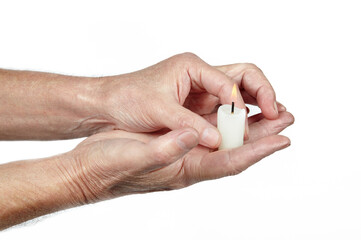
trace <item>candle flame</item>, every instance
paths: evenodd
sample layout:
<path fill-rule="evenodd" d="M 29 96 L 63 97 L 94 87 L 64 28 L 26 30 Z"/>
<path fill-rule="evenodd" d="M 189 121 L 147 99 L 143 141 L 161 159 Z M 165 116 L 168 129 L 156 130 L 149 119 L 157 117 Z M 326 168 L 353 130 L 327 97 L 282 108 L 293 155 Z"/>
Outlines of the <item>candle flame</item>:
<path fill-rule="evenodd" d="M 232 100 L 232 102 L 236 102 L 237 96 L 237 87 L 236 82 L 233 87 L 231 96 Z"/>

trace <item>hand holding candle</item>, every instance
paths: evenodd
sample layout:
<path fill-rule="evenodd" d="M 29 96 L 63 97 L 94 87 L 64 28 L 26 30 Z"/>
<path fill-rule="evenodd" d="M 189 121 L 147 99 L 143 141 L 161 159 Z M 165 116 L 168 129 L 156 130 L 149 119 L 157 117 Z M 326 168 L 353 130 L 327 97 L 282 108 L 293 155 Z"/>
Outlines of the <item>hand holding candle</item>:
<path fill-rule="evenodd" d="M 219 147 L 220 150 L 225 149 L 229 149 L 238 147 L 243 145 L 244 133 L 245 128 L 246 110 L 234 107 L 234 103 L 237 98 L 237 86 L 235 83 L 232 90 L 232 105 L 228 105 L 228 104 L 220 106 L 218 110 L 217 119 L 217 123 L 218 129 L 222 137 L 222 141 Z"/>
<path fill-rule="evenodd" d="M 212 67 L 194 55 L 189 53 L 175 56 L 146 69 L 134 73 L 93 79 L 73 77 L 31 72 L 1 71 L 2 83 L 0 94 L 4 97 L 3 108 L 8 113 L 0 124 L 2 128 L 0 136 L 6 139 L 54 139 L 92 135 L 72 151 L 52 158 L 4 164 L 0 166 L 0 197 L 0 206 L 16 206 L 5 209 L 4 214 L 0 214 L 0 230 L 29 219 L 61 209 L 110 198 L 131 194 L 183 188 L 198 182 L 238 174 L 263 158 L 290 145 L 290 139 L 277 134 L 293 123 L 294 118 L 284 107 L 276 102 L 275 94 L 272 87 L 261 71 L 251 64 L 240 64 Z M 246 143 L 243 147 L 244 136 L 248 134 L 245 102 L 260 107 L 263 113 L 249 118 L 250 130 Z M 218 122 L 219 134 L 215 126 L 217 115 L 214 110 L 220 102 L 233 104 L 221 106 L 218 110 Z M 24 99 L 23 92 L 34 82 L 36 86 Z M 46 94 L 40 99 L 38 92 L 46 93 L 55 89 L 59 89 L 56 95 Z M 65 112 L 69 118 L 58 119 L 50 116 L 63 116 Z M 213 151 L 220 145 L 219 149 L 230 149 L 221 151 Z M 48 194 L 36 194 L 39 189 Z M 27 108 L 28 102 L 32 102 L 32 108 Z M 83 102 L 77 97 L 68 96 L 82 96 Z M 52 80 L 52 87 L 47 83 Z M 50 103 L 44 105 L 44 100 Z"/>

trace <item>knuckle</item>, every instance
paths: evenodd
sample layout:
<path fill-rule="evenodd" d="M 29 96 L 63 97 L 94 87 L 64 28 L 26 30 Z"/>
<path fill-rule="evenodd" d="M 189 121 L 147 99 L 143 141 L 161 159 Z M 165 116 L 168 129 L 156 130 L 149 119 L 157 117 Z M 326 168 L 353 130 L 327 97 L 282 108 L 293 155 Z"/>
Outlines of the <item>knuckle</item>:
<path fill-rule="evenodd" d="M 230 176 L 236 175 L 242 172 L 247 169 L 247 167 L 243 161 L 236 161 L 237 157 L 234 156 L 234 151 L 228 151 L 227 158 L 228 156 L 228 161 L 226 161 L 230 163 L 230 171 L 228 173 L 229 177 Z"/>
<path fill-rule="evenodd" d="M 195 54 L 191 52 L 185 52 L 181 54 L 183 57 L 188 58 L 197 58 L 199 57 Z"/>
<path fill-rule="evenodd" d="M 243 63 L 243 64 L 246 69 L 253 70 L 261 71 L 261 69 L 256 65 L 252 63 Z"/>
<path fill-rule="evenodd" d="M 290 125 L 294 124 L 295 120 L 295 117 L 291 114 L 289 113 L 287 117 L 287 123 Z"/>
<path fill-rule="evenodd" d="M 160 147 L 156 147 L 158 148 L 155 148 L 152 154 L 152 158 L 156 164 L 157 165 L 161 165 L 165 164 L 171 160 L 171 155 L 166 151 L 162 148 Z"/>
<path fill-rule="evenodd" d="M 178 116 L 177 117 L 178 126 L 181 128 L 189 127 L 193 127 L 195 122 L 194 118 L 193 117 L 186 114 L 182 114 Z"/>
<path fill-rule="evenodd" d="M 248 150 L 249 152 L 249 156 L 245 158 L 235 162 L 233 167 L 233 171 L 231 171 L 230 175 L 233 175 L 238 174 L 244 171 L 257 162 L 266 156 L 265 152 L 258 148 L 255 143 L 250 143 L 249 146 L 250 146 Z M 232 152 L 230 152 L 230 162 L 232 162 L 233 156 L 232 157 Z"/>
<path fill-rule="evenodd" d="M 230 176 L 235 175 L 241 172 L 242 172 L 242 168 L 240 168 L 239 164 L 233 157 L 232 151 L 227 151 L 227 152 L 226 156 L 225 154 L 226 162 L 229 163 L 230 168 L 228 172 L 229 177 Z"/>
<path fill-rule="evenodd" d="M 182 61 L 187 62 L 191 61 L 195 61 L 199 59 L 199 58 L 196 54 L 189 52 L 185 52 L 183 53 L 182 53 L 178 55 L 176 55 L 179 60 Z"/>
<path fill-rule="evenodd" d="M 265 157 L 266 155 L 264 151 L 264 150 L 261 149 L 257 147 L 257 146 L 254 142 L 249 145 L 251 145 L 251 149 L 252 155 L 250 162 L 249 161 L 249 166 L 252 165 L 256 162 Z"/>
<path fill-rule="evenodd" d="M 268 136 L 272 135 L 273 131 L 272 133 L 272 129 L 269 129 L 269 127 L 265 122 L 261 121 L 262 122 L 258 122 L 258 124 L 262 132 L 262 134 L 261 132 L 262 136 Z"/>

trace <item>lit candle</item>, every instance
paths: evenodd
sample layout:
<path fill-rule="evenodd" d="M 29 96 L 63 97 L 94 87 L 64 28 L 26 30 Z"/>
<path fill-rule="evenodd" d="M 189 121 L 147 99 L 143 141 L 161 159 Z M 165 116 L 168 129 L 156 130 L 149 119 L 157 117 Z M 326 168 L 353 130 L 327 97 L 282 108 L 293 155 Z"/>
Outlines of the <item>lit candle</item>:
<path fill-rule="evenodd" d="M 246 110 L 234 107 L 234 103 L 237 98 L 237 87 L 235 83 L 232 90 L 232 105 L 226 104 L 219 107 L 217 115 L 217 126 L 222 137 L 222 140 L 219 149 L 229 149 L 238 147 L 243 145 L 244 134 L 245 126 Z"/>

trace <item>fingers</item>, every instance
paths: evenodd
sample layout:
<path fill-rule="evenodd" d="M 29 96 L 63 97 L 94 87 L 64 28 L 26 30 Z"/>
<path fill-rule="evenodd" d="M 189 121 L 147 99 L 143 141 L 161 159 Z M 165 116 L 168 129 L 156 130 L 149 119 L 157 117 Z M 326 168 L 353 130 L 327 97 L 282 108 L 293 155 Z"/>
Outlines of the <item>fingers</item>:
<path fill-rule="evenodd" d="M 221 104 L 231 104 L 232 100 L 231 95 L 234 82 L 221 71 L 209 65 L 195 55 L 191 54 L 185 57 L 189 57 L 193 60 L 188 62 L 193 63 L 188 66 L 188 72 L 192 82 L 194 86 L 205 89 L 209 93 L 219 98 Z M 239 89 L 237 89 L 238 93 L 237 99 L 234 105 L 240 108 L 245 108 L 245 104 L 240 94 Z"/>
<path fill-rule="evenodd" d="M 256 66 L 252 64 L 234 64 L 230 65 L 216 67 L 225 73 L 235 81 L 240 84 L 243 89 L 251 96 L 257 100 L 257 103 L 265 117 L 269 119 L 276 119 L 278 116 L 278 110 L 276 100 L 276 96 L 274 91 L 271 85 L 261 70 Z"/>
<path fill-rule="evenodd" d="M 292 114 L 288 112 L 281 112 L 278 118 L 274 120 L 271 120 L 264 118 L 251 124 L 250 129 L 249 142 L 252 142 L 267 136 L 275 135 L 279 133 L 289 126 L 293 124 L 294 120 L 294 118 Z M 261 114 L 250 117 L 253 118 L 262 117 L 262 114 Z M 256 119 L 252 119 L 252 121 L 254 120 Z"/>
<path fill-rule="evenodd" d="M 253 105 L 258 106 L 257 100 L 246 92 L 245 90 L 241 90 L 241 94 L 243 99 L 245 103 Z M 278 112 L 285 111 L 287 110 L 285 106 L 279 102 L 277 100 L 276 102 L 278 110 Z"/>
<path fill-rule="evenodd" d="M 216 148 L 219 146 L 221 139 L 218 129 L 201 116 L 179 105 L 175 105 L 169 109 L 166 114 L 170 114 L 162 119 L 164 125 L 171 129 L 179 129 L 187 127 L 191 127 L 198 131 L 200 136 L 199 143 L 204 146 L 212 148 Z"/>
<path fill-rule="evenodd" d="M 242 97 L 245 103 L 253 105 L 258 106 L 257 100 L 252 96 L 248 94 L 245 90 L 242 89 L 241 92 Z"/>
<path fill-rule="evenodd" d="M 191 65 L 188 66 L 188 74 L 192 82 L 192 86 L 197 86 L 194 88 L 203 88 L 209 93 L 219 98 L 221 104 L 231 104 L 233 100 L 232 101 L 231 95 L 234 82 L 229 78 L 221 71 L 209 65 L 199 58 L 193 55 L 190 55 L 193 60 Z M 242 109 L 246 109 L 246 107 L 239 90 L 237 87 L 237 97 L 235 102 L 235 106 Z M 247 117 L 245 123 L 245 139 L 248 139 L 248 134 L 249 130 Z"/>
<path fill-rule="evenodd" d="M 120 138 L 111 140 L 111 141 L 105 144 L 104 152 L 110 154 L 115 161 L 122 160 L 122 164 L 123 170 L 132 171 L 151 171 L 168 165 L 176 161 L 182 157 L 198 144 L 199 137 L 197 131 L 191 128 L 185 128 L 169 132 L 166 134 L 153 139 L 146 144 L 137 140 Z"/>
<path fill-rule="evenodd" d="M 238 148 L 229 150 L 223 150 L 211 153 L 205 156 L 201 161 L 198 169 L 196 169 L 193 176 L 198 181 L 214 179 L 237 174 L 245 170 L 250 166 L 254 164 L 262 159 L 267 156 L 275 152 L 285 148 L 290 145 L 290 141 L 287 137 L 278 135 L 273 135 L 275 136 L 270 136 L 260 139 L 256 142 L 250 143 Z"/>
<path fill-rule="evenodd" d="M 183 129 L 172 131 L 153 140 L 148 143 L 146 147 L 147 147 L 148 157 L 149 155 L 148 161 L 146 160 L 148 166 L 150 166 L 153 168 L 157 168 L 165 166 L 170 164 L 181 158 L 193 148 L 198 145 L 199 136 L 197 131 L 191 128 Z"/>
<path fill-rule="evenodd" d="M 262 72 L 257 68 L 250 68 L 245 71 L 242 83 L 242 87 L 252 96 L 257 99 L 258 106 L 261 108 L 263 115 L 267 118 L 272 119 L 276 119 L 278 116 L 278 110 L 276 100 L 276 96 L 274 91 L 271 85 L 267 79 Z"/>

